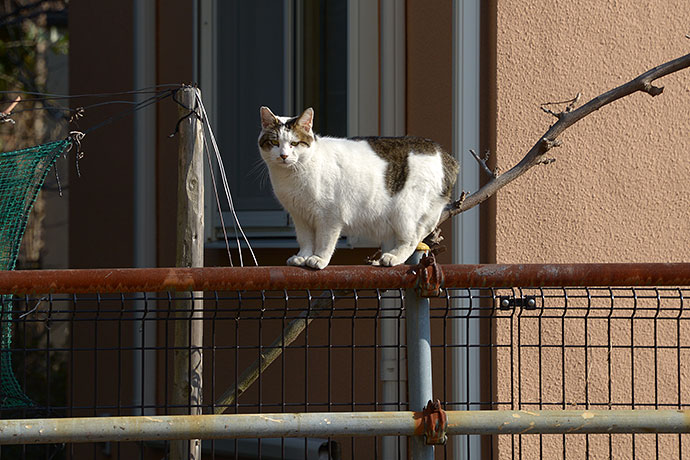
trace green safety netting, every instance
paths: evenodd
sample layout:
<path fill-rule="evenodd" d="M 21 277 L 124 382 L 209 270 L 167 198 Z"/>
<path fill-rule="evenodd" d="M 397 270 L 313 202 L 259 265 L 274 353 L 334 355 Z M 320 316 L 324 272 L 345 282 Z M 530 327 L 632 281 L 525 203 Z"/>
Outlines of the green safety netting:
<path fill-rule="evenodd" d="M 59 156 L 67 150 L 71 141 L 67 139 L 10 152 L 0 153 L 0 270 L 11 270 L 15 267 L 22 237 L 24 233 L 29 215 L 39 192 L 49 171 Z M 25 395 L 14 375 L 11 358 L 12 330 L 12 295 L 0 295 L 0 407 L 5 408 L 28 406 L 34 403 Z"/>

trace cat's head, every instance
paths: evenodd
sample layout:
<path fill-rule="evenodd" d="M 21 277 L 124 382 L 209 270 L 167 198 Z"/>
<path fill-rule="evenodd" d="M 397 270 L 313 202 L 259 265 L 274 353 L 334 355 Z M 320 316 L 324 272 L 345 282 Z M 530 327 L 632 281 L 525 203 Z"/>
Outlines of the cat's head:
<path fill-rule="evenodd" d="M 274 115 L 268 107 L 261 107 L 260 112 L 262 129 L 258 140 L 259 150 L 264 160 L 269 166 L 286 167 L 299 163 L 300 159 L 307 155 L 315 139 L 312 129 L 314 112 L 312 108 L 307 109 L 298 117 L 282 117 Z"/>

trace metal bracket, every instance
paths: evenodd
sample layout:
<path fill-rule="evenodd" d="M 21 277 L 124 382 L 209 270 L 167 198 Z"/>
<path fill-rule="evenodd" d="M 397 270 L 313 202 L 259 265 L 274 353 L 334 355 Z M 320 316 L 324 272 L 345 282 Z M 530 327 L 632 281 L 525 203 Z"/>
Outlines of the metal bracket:
<path fill-rule="evenodd" d="M 533 310 L 537 308 L 537 301 L 535 296 L 528 296 L 520 297 L 516 298 L 511 296 L 499 296 L 499 308 L 502 310 L 509 310 L 515 308 L 524 308 L 528 310 Z"/>
<path fill-rule="evenodd" d="M 423 255 L 419 264 L 412 269 L 412 273 L 417 275 L 417 280 L 415 286 L 415 290 L 420 297 L 436 297 L 440 295 L 444 279 L 443 273 L 440 267 L 436 262 L 434 254 Z"/>
<path fill-rule="evenodd" d="M 446 434 L 448 422 L 446 413 L 442 408 L 439 400 L 433 401 L 429 400 L 422 413 L 423 417 L 424 431 L 425 441 L 426 445 L 445 445 L 447 440 L 447 436 Z"/>

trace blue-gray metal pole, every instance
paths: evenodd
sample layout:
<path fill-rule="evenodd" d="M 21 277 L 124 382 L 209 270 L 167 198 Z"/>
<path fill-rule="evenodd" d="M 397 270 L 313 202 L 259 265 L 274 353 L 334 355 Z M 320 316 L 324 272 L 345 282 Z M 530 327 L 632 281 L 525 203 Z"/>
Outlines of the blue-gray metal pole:
<path fill-rule="evenodd" d="M 428 298 L 419 297 L 414 289 L 406 289 L 405 296 L 408 366 L 408 388 L 409 410 L 414 411 L 422 411 L 427 402 L 433 399 L 431 354 L 430 341 L 430 308 Z M 415 460 L 432 460 L 434 456 L 433 446 L 426 445 L 423 434 L 410 437 L 410 459 Z M 419 263 L 425 252 L 418 249 L 407 261 L 408 264 L 415 265 Z"/>

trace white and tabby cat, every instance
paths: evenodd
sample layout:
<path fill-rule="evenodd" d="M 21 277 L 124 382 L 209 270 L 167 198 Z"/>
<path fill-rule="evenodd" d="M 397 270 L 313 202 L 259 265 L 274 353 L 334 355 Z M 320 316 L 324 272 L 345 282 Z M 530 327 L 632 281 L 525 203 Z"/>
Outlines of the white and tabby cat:
<path fill-rule="evenodd" d="M 382 255 L 375 264 L 391 266 L 403 263 L 414 251 L 418 243 L 435 228 L 441 213 L 448 202 L 459 170 L 457 162 L 436 143 L 427 139 L 412 137 L 335 138 L 315 135 L 312 130 L 314 111 L 310 108 L 295 118 L 275 116 L 267 107 L 260 107 L 262 129 L 258 141 L 260 153 L 267 166 L 275 194 L 294 222 L 300 251 L 287 260 L 287 264 L 322 269 L 329 264 L 339 236 L 359 237 L 382 244 Z"/>

